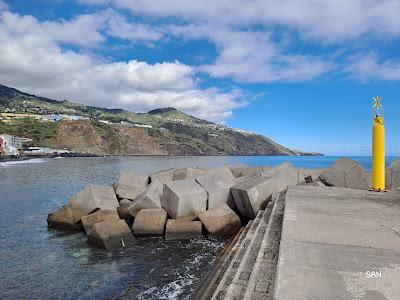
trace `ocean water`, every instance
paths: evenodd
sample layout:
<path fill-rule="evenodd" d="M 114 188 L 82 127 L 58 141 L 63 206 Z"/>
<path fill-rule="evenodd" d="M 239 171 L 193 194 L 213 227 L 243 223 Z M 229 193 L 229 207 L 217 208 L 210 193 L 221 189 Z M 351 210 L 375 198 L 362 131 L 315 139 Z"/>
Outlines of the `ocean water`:
<path fill-rule="evenodd" d="M 206 273 L 215 257 L 224 247 L 226 240 L 203 237 L 188 241 L 165 242 L 159 239 L 139 240 L 137 245 L 128 249 L 112 251 L 97 250 L 87 245 L 85 236 L 81 233 L 69 234 L 47 228 L 46 220 L 47 214 L 56 210 L 67 202 L 70 197 L 89 184 L 112 185 L 121 169 L 146 174 L 174 167 L 187 167 L 191 166 L 212 167 L 228 164 L 242 163 L 252 165 L 277 165 L 287 160 L 297 167 L 312 168 L 327 167 L 335 161 L 338 157 L 252 157 L 121 157 L 37 159 L 26 161 L 0 163 L 0 299 L 18 299 L 22 298 L 37 299 L 181 299 L 187 298 Z M 353 157 L 367 169 L 371 170 L 371 157 Z M 388 156 L 387 163 L 399 158 Z"/>

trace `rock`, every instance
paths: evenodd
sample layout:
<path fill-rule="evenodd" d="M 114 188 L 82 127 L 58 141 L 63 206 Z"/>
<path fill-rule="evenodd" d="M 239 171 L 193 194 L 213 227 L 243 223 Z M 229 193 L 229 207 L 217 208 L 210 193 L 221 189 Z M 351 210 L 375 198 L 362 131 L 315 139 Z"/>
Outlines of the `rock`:
<path fill-rule="evenodd" d="M 57 212 L 48 215 L 47 224 L 48 222 L 48 227 L 61 230 L 70 231 L 80 231 L 82 227 L 80 223 L 81 216 L 80 212 L 73 210 L 69 204 L 59 209 Z"/>
<path fill-rule="evenodd" d="M 231 236 L 237 233 L 241 227 L 241 222 L 239 216 L 226 204 L 222 204 L 210 210 L 204 212 L 199 215 L 199 218 L 202 222 L 209 233 L 215 236 Z"/>
<path fill-rule="evenodd" d="M 150 181 L 151 183 L 155 181 L 156 179 L 160 181 L 162 183 L 172 182 L 174 180 L 174 176 L 176 169 L 170 169 L 168 170 L 160 171 L 160 172 L 153 174 L 150 177 Z"/>
<path fill-rule="evenodd" d="M 189 179 L 194 179 L 197 177 L 207 175 L 208 171 L 207 169 L 199 168 L 181 168 L 183 169 L 179 169 L 175 170 L 174 177 L 174 181 Z"/>
<path fill-rule="evenodd" d="M 158 179 L 154 179 L 152 183 L 145 189 L 145 191 L 136 197 L 132 205 L 128 209 L 129 214 L 134 218 L 138 212 L 143 209 L 154 208 L 161 208 L 161 201 L 163 194 L 163 185 Z"/>
<path fill-rule="evenodd" d="M 182 217 L 188 217 L 192 216 L 196 217 L 200 213 L 206 210 L 207 206 L 207 192 L 198 184 L 192 179 L 188 179 L 186 180 L 181 180 L 168 183 L 164 184 L 162 203 L 162 207 L 166 210 L 169 216 L 174 219 Z"/>
<path fill-rule="evenodd" d="M 165 225 L 167 218 L 167 212 L 163 209 L 143 209 L 138 212 L 134 221 L 132 229 L 135 235 L 140 236 L 163 236 L 164 232 Z"/>
<path fill-rule="evenodd" d="M 127 246 L 134 243 L 135 240 L 129 227 L 125 221 L 120 219 L 116 220 L 108 220 L 100 222 L 94 224 L 90 233 L 88 237 L 88 243 L 95 246 L 100 248 L 107 249 L 119 248 Z"/>
<path fill-rule="evenodd" d="M 202 222 L 198 221 L 188 221 L 182 220 L 168 219 L 166 224 L 165 237 L 166 240 L 171 240 L 190 239 L 201 235 L 202 231 Z"/>
<path fill-rule="evenodd" d="M 123 198 L 132 200 L 145 189 L 149 181 L 149 177 L 146 175 L 142 175 L 129 172 L 125 172 L 121 172 L 117 181 L 114 185 L 115 192 L 119 198 Z"/>
<path fill-rule="evenodd" d="M 129 208 L 134 202 L 127 199 L 122 199 L 119 203 L 120 207 L 117 210 L 118 214 L 120 218 L 125 220 L 128 224 L 131 224 L 133 221 L 133 217 L 130 215 L 128 210 Z"/>
<path fill-rule="evenodd" d="M 386 169 L 386 183 L 387 189 L 392 190 L 398 189 L 400 186 L 400 160 L 395 160 L 397 161 L 393 161 Z"/>
<path fill-rule="evenodd" d="M 340 158 L 329 168 L 324 171 L 320 176 L 322 182 L 329 186 L 344 187 L 354 188 L 361 189 L 369 189 L 371 185 L 371 176 L 360 164 L 355 161 L 351 160 L 347 158 Z"/>
<path fill-rule="evenodd" d="M 89 186 L 72 197 L 71 197 L 69 202 L 73 210 L 79 211 L 82 216 L 89 214 L 93 212 L 98 209 L 103 210 L 116 210 L 119 206 L 119 204 L 113 189 L 112 187 L 93 186 Z"/>
<path fill-rule="evenodd" d="M 86 235 L 90 234 L 94 225 L 94 224 L 105 221 L 117 221 L 120 219 L 118 213 L 114 210 L 100 210 L 95 212 L 88 215 L 84 216 L 81 218 L 83 229 Z"/>
<path fill-rule="evenodd" d="M 199 177 L 195 180 L 206 190 L 208 196 L 207 209 L 212 209 L 220 204 L 224 203 L 228 204 L 231 208 L 235 208 L 236 206 L 234 201 L 230 190 L 235 184 L 232 178 L 233 177 L 223 178 L 218 175 L 214 177 L 215 176 L 205 176 Z"/>

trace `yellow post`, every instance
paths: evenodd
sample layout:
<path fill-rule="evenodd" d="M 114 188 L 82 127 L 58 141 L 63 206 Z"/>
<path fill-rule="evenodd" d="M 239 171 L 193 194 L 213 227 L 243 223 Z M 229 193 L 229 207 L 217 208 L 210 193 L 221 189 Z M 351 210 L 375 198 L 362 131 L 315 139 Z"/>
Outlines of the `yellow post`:
<path fill-rule="evenodd" d="M 373 121 L 372 136 L 372 189 L 376 191 L 385 191 L 385 138 L 383 120 L 383 108 L 380 102 L 382 97 L 374 97 L 375 103 L 373 107 L 375 110 L 375 116 Z"/>

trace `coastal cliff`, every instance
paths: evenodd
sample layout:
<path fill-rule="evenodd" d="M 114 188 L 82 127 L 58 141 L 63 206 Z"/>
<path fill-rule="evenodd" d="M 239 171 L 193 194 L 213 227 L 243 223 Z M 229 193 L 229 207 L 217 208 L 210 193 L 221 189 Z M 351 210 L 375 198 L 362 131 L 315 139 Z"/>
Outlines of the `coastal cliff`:
<path fill-rule="evenodd" d="M 309 155 L 321 155 L 318 153 L 310 153 L 289 149 L 276 143 L 264 136 L 243 130 L 231 128 L 204 120 L 188 115 L 173 108 L 160 108 L 144 113 L 135 113 L 118 109 L 110 109 L 93 107 L 67 101 L 58 101 L 23 93 L 17 90 L 0 85 L 0 113 L 12 116 L 0 123 L 0 133 L 5 133 L 32 138 L 32 145 L 59 148 L 66 148 L 72 152 L 87 153 L 99 155 L 286 155 L 290 156 Z M 15 118 L 11 117 L 22 113 L 24 118 Z M 55 121 L 51 119 L 63 115 L 63 119 Z"/>

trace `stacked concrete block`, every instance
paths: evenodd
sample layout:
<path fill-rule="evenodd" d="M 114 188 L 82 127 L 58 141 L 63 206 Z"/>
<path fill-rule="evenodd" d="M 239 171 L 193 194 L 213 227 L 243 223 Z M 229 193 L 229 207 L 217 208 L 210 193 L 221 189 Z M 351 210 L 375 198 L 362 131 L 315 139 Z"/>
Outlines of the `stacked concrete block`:
<path fill-rule="evenodd" d="M 218 236 L 231 236 L 237 233 L 241 227 L 241 222 L 239 216 L 226 204 L 220 204 L 220 205 L 210 210 L 205 211 L 199 215 L 199 218 L 202 222 L 207 230 L 211 235 Z"/>
<path fill-rule="evenodd" d="M 150 181 L 151 183 L 155 181 L 156 180 L 160 181 L 161 183 L 165 183 L 173 181 L 176 169 L 169 169 L 167 170 L 161 171 L 154 174 L 150 175 Z"/>
<path fill-rule="evenodd" d="M 202 222 L 198 221 L 189 221 L 183 220 L 169 219 L 166 224 L 165 235 L 165 240 L 176 240 L 189 239 L 194 238 L 198 236 L 201 236 L 202 232 Z"/>
<path fill-rule="evenodd" d="M 56 212 L 48 215 L 47 224 L 51 228 L 68 231 L 81 231 L 81 225 L 79 224 L 82 214 L 78 211 L 73 210 L 69 204 L 64 206 Z"/>
<path fill-rule="evenodd" d="M 351 160 L 347 158 L 340 158 L 329 168 L 322 172 L 320 176 L 321 181 L 330 186 L 343 187 L 355 188 L 360 189 L 369 189 L 371 186 L 371 176 L 360 164 L 355 161 Z"/>
<path fill-rule="evenodd" d="M 172 218 L 188 218 L 192 217 L 194 218 L 198 216 L 198 214 L 206 210 L 207 206 L 207 192 L 193 179 L 187 179 L 185 180 L 180 180 L 164 184 L 162 203 L 162 207 L 167 211 L 168 215 Z"/>
<path fill-rule="evenodd" d="M 112 187 L 94 186 L 89 186 L 72 197 L 71 197 L 69 202 L 72 209 L 81 213 L 81 215 L 86 215 L 91 213 L 98 209 L 103 210 L 117 210 L 119 204 L 113 189 Z"/>
<path fill-rule="evenodd" d="M 140 194 L 135 198 L 132 205 L 128 209 L 129 214 L 134 218 L 138 212 L 143 209 L 156 208 L 161 208 L 161 200 L 163 196 L 163 185 L 158 179 L 154 179 L 150 185 Z"/>
<path fill-rule="evenodd" d="M 149 177 L 146 175 L 142 175 L 124 171 L 120 173 L 118 180 L 114 183 L 114 187 L 116 195 L 120 198 L 128 199 L 132 200 L 145 189 L 149 182 Z"/>
<path fill-rule="evenodd" d="M 220 204 L 224 203 L 228 204 L 231 208 L 235 208 L 235 204 L 230 189 L 236 184 L 233 180 L 233 174 L 224 178 L 221 176 L 205 176 L 197 178 L 196 180 L 206 191 L 208 196 L 207 209 L 212 209 Z"/>
<path fill-rule="evenodd" d="M 131 215 L 129 213 L 129 208 L 133 203 L 133 201 L 126 199 L 122 199 L 119 203 L 120 206 L 119 207 L 117 210 L 118 214 L 119 215 L 121 219 L 124 219 L 129 225 L 133 220 L 133 219 Z"/>
<path fill-rule="evenodd" d="M 94 224 L 105 221 L 110 221 L 112 220 L 117 221 L 120 219 L 118 213 L 114 210 L 100 210 L 98 211 L 83 217 L 82 216 L 81 220 L 84 232 L 88 235 L 90 234 L 94 225 Z"/>
<path fill-rule="evenodd" d="M 108 220 L 100 222 L 94 224 L 90 233 L 88 237 L 88 243 L 95 246 L 100 248 L 107 249 L 119 248 L 127 246 L 135 242 L 135 240 L 129 227 L 125 221 L 120 219 L 118 220 Z"/>
<path fill-rule="evenodd" d="M 167 214 L 165 210 L 160 208 L 154 209 L 144 209 L 138 212 L 134 221 L 132 229 L 135 235 L 144 237 L 151 236 L 163 236 L 164 232 L 165 225 L 167 220 Z"/>
<path fill-rule="evenodd" d="M 183 169 L 179 169 L 175 170 L 174 177 L 174 181 L 189 179 L 195 179 L 195 178 L 200 176 L 204 176 L 208 174 L 208 170 L 207 169 L 199 168 L 181 168 Z"/>
<path fill-rule="evenodd" d="M 245 172 L 244 170 L 249 168 L 249 166 L 242 164 L 237 164 L 233 165 L 230 165 L 228 166 L 230 169 L 235 178 L 239 178 L 240 177 L 245 176 L 244 173 Z"/>

